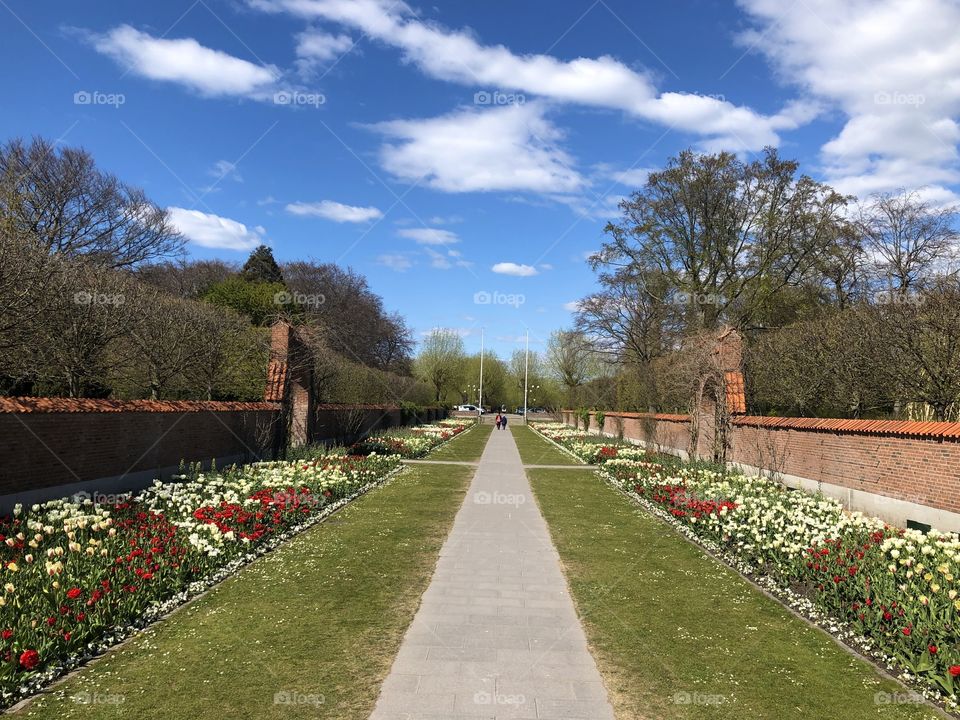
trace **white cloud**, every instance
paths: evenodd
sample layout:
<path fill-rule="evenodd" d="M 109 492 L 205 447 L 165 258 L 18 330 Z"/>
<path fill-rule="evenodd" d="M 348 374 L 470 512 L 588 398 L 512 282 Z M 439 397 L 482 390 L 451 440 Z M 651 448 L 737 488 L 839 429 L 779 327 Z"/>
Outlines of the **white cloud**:
<path fill-rule="evenodd" d="M 317 30 L 310 30 L 297 35 L 297 46 L 296 51 L 299 58 L 310 60 L 325 61 L 333 59 L 350 50 L 354 46 L 354 41 L 350 36 L 343 34 L 335 35 Z"/>
<path fill-rule="evenodd" d="M 423 249 L 430 259 L 431 268 L 445 270 L 452 268 L 453 265 L 447 256 L 428 247 Z"/>
<path fill-rule="evenodd" d="M 121 25 L 93 39 L 95 49 L 137 74 L 150 79 L 182 84 L 206 96 L 240 96 L 263 97 L 279 78 L 281 73 L 275 67 L 259 65 L 204 46 L 191 38 L 173 39 L 157 38 L 126 25 Z"/>
<path fill-rule="evenodd" d="M 766 145 L 778 145 L 778 131 L 792 129 L 809 120 L 817 110 L 814 104 L 790 105 L 778 114 L 767 116 L 715 97 L 676 92 L 659 93 L 649 73 L 636 71 L 611 56 L 562 60 L 546 54 L 517 55 L 503 45 L 483 45 L 466 31 L 457 31 L 420 20 L 406 3 L 389 0 L 248 0 L 250 4 L 263 10 L 288 12 L 309 20 L 322 19 L 350 27 L 402 51 L 406 60 L 430 77 L 463 85 L 526 93 L 557 101 L 620 110 L 636 117 L 705 137 L 705 147 L 755 151 Z"/>
<path fill-rule="evenodd" d="M 520 277 L 527 277 L 537 275 L 538 271 L 535 267 L 528 265 L 509 262 L 499 262 L 492 266 L 491 270 L 495 273 L 515 276 Z"/>
<path fill-rule="evenodd" d="M 527 191 L 548 193 L 575 192 L 585 183 L 578 172 L 572 168 L 572 160 L 557 144 L 562 134 L 544 117 L 542 105 L 534 103 L 483 110 L 460 109 L 446 115 L 423 120 L 402 120 L 380 123 L 371 127 L 396 141 L 382 146 L 380 153 L 382 165 L 397 178 L 427 185 L 435 189 L 453 193 L 479 191 Z"/>
<path fill-rule="evenodd" d="M 340 57 L 354 48 L 355 42 L 348 34 L 330 34 L 320 30 L 312 29 L 298 34 L 296 50 L 298 71 L 304 76 L 308 77 L 314 74 L 318 66 L 328 65 L 330 61 Z"/>
<path fill-rule="evenodd" d="M 382 211 L 375 207 L 352 206 L 329 200 L 309 203 L 299 202 L 287 204 L 285 208 L 288 213 L 299 216 L 307 216 L 320 217 L 340 223 L 348 222 L 353 223 L 363 223 L 380 219 L 383 215 Z"/>
<path fill-rule="evenodd" d="M 628 186 L 635 189 L 638 189 L 644 186 L 650 173 L 655 171 L 651 168 L 631 168 L 623 170 L 618 170 L 603 166 L 601 168 L 602 176 L 622 185 Z"/>
<path fill-rule="evenodd" d="M 580 301 L 572 301 L 570 302 L 564 303 L 563 308 L 570 312 L 575 312 L 579 310 L 580 306 Z"/>
<path fill-rule="evenodd" d="M 432 225 L 441 225 L 456 224 L 464 221 L 460 215 L 452 215 L 450 216 L 434 216 L 428 219 L 428 223 Z"/>
<path fill-rule="evenodd" d="M 540 270 L 549 271 L 554 269 L 554 265 L 547 263 L 543 263 L 539 265 Z"/>
<path fill-rule="evenodd" d="M 239 172 L 235 163 L 225 160 L 218 160 L 208 172 L 208 174 L 220 180 L 225 179 L 229 179 L 238 182 L 243 182 L 243 178 Z"/>
<path fill-rule="evenodd" d="M 960 24 L 960 5 L 949 0 L 851 0 L 844 2 L 809 0 L 795 5 L 771 0 L 740 0 L 740 4 L 753 18 L 757 27 L 742 38 L 744 43 L 757 48 L 773 63 L 782 78 L 830 109 L 840 111 L 847 119 L 841 131 L 821 148 L 825 178 L 842 191 L 862 196 L 872 192 L 929 186 L 924 193 L 930 198 L 943 201 L 956 197 L 948 186 L 959 182 L 957 145 L 960 141 L 960 127 L 955 119 L 960 115 L 960 46 L 956 31 Z"/>
<path fill-rule="evenodd" d="M 190 241 L 202 247 L 240 251 L 248 250 L 265 243 L 265 228 L 258 226 L 251 228 L 235 220 L 195 210 L 169 206 L 168 211 L 171 223 Z"/>
<path fill-rule="evenodd" d="M 459 242 L 458 236 L 454 233 L 447 230 L 435 228 L 427 228 L 411 228 L 398 231 L 398 235 L 406 238 L 415 240 L 418 244 L 427 245 L 447 245 Z"/>
<path fill-rule="evenodd" d="M 384 254 L 377 257 L 376 262 L 397 272 L 404 272 L 413 266 L 413 263 L 408 256 L 400 254 Z"/>

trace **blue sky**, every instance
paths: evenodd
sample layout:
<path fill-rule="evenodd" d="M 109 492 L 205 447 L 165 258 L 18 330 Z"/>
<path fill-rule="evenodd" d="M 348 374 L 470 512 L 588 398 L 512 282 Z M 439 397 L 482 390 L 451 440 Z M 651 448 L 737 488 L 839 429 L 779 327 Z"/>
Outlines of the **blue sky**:
<path fill-rule="evenodd" d="M 0 138 L 39 135 L 89 149 L 102 167 L 145 189 L 190 239 L 190 255 L 242 260 L 253 245 L 266 241 L 281 261 L 305 257 L 352 266 L 421 333 L 436 325 L 462 330 L 470 350 L 479 347 L 479 327 L 503 357 L 529 328 L 534 348 L 570 319 L 570 303 L 593 289 L 593 277 L 583 258 L 603 241 L 603 225 L 616 217 L 616 203 L 670 156 L 685 148 L 728 149 L 749 157 L 769 144 L 801 162 L 804 171 L 861 197 L 878 190 L 919 189 L 937 203 L 956 200 L 960 102 L 960 7 L 950 0 L 835 0 L 643 3 L 614 0 L 407 4 L 385 0 L 204 0 L 160 3 L 24 2 L 0 1 L 0 60 L 8 70 L 0 123 Z"/>

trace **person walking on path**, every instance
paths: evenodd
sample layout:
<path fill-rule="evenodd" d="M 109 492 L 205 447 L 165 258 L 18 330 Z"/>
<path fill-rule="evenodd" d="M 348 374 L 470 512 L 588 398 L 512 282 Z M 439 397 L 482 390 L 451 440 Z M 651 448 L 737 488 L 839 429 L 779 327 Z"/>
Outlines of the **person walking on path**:
<path fill-rule="evenodd" d="M 507 416 L 505 413 L 501 418 L 501 429 L 506 429 L 507 425 Z"/>
<path fill-rule="evenodd" d="M 502 418 L 500 414 L 498 413 L 495 419 L 496 428 L 499 430 L 501 429 Z"/>

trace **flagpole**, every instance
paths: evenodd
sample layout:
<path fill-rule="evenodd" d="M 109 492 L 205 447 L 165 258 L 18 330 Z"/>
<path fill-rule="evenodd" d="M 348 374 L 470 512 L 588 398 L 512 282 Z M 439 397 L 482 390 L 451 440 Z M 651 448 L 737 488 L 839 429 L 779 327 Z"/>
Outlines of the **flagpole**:
<path fill-rule="evenodd" d="M 481 338 L 480 361 L 479 397 L 479 404 L 478 415 L 482 422 L 483 406 L 483 368 L 484 346 L 484 329 L 481 327 Z"/>
<path fill-rule="evenodd" d="M 529 355 L 529 330 L 527 330 L 526 335 L 525 357 L 524 380 L 524 400 L 523 413 L 524 423 L 527 424 L 528 402 L 528 377 Z"/>

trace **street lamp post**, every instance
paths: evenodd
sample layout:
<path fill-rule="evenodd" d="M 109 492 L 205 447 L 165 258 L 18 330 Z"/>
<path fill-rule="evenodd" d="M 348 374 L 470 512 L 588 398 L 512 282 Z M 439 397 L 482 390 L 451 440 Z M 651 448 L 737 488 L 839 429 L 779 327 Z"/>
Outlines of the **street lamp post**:
<path fill-rule="evenodd" d="M 525 355 L 524 378 L 524 399 L 523 414 L 524 424 L 527 424 L 528 404 L 528 373 L 529 351 L 529 330 L 527 330 L 526 335 Z"/>
<path fill-rule="evenodd" d="M 479 399 L 478 418 L 482 421 L 483 409 L 483 370 L 484 348 L 484 330 L 482 327 L 481 330 L 480 366 L 479 393 Z"/>

